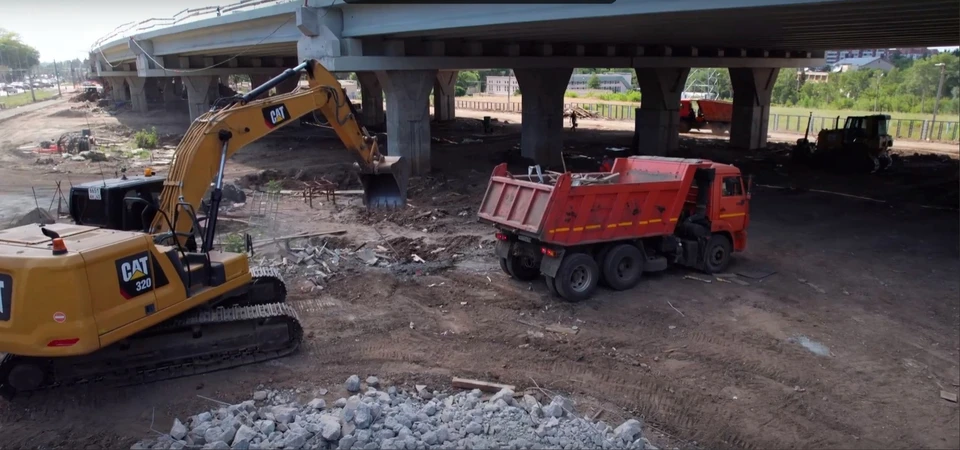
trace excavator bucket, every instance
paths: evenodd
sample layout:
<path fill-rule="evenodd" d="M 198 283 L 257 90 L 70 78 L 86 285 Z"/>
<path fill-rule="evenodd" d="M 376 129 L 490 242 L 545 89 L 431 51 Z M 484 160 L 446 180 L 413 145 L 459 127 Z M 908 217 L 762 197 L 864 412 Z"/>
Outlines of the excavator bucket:
<path fill-rule="evenodd" d="M 411 169 L 408 160 L 397 156 L 384 156 L 382 160 L 371 169 L 361 170 L 360 177 L 364 192 L 364 204 L 369 209 L 378 209 L 401 208 L 405 207 L 407 202 L 407 187 Z"/>

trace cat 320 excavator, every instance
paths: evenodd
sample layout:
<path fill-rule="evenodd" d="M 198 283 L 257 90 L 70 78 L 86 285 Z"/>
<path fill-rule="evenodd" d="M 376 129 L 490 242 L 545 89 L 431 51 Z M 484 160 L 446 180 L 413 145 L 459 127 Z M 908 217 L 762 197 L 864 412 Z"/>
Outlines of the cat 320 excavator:
<path fill-rule="evenodd" d="M 226 160 L 239 149 L 302 116 L 319 110 L 358 162 L 367 208 L 405 207 L 409 161 L 380 154 L 375 139 L 357 121 L 352 105 L 335 77 L 316 61 L 308 60 L 243 95 L 218 100 L 210 111 L 195 119 L 177 148 L 171 168 L 158 195 L 145 195 L 136 179 L 104 180 L 103 189 L 85 188 L 86 202 L 79 208 L 71 198 L 71 210 L 106 208 L 106 216 L 123 216 L 122 226 L 94 226 L 79 224 L 28 225 L 0 231 L 0 394 L 7 398 L 21 392 L 88 383 L 122 386 L 218 370 L 280 357 L 297 351 L 303 332 L 294 309 L 284 303 L 287 290 L 277 269 L 250 267 L 247 254 L 213 250 Z M 262 99 L 256 98 L 291 77 L 300 77 L 306 71 L 308 87 Z M 202 234 L 196 212 L 212 180 L 214 184 Z M 129 193 L 109 201 L 105 193 L 118 185 Z M 160 178 L 143 177 L 145 184 Z"/>

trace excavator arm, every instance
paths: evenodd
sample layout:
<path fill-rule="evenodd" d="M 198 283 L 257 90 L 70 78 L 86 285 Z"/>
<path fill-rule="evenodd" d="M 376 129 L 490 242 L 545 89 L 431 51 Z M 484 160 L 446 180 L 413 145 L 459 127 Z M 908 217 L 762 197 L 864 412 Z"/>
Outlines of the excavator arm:
<path fill-rule="evenodd" d="M 405 207 L 409 162 L 400 157 L 388 157 L 379 152 L 376 139 L 358 122 L 351 103 L 336 78 L 316 60 L 308 60 L 298 66 L 286 71 L 244 95 L 223 100 L 193 122 L 177 148 L 160 197 L 159 209 L 149 231 L 154 234 L 172 233 L 181 237 L 189 233 L 194 225 L 189 209 L 196 210 L 211 181 L 215 182 L 203 245 L 208 251 L 213 239 L 221 193 L 225 163 L 236 151 L 307 114 L 320 111 L 346 147 L 355 157 L 364 190 L 364 203 L 368 208 Z M 299 78 L 304 71 L 307 75 L 308 87 L 262 99 L 257 98 L 279 84 L 293 77 Z"/>

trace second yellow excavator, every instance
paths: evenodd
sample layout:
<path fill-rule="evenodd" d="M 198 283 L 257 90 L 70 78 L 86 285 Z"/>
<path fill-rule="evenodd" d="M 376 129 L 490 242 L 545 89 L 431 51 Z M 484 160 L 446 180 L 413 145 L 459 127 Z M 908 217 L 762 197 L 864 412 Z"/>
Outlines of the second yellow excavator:
<path fill-rule="evenodd" d="M 306 114 L 319 110 L 358 161 L 367 207 L 405 207 L 409 167 L 403 158 L 380 155 L 375 139 L 357 122 L 352 106 L 336 78 L 316 61 L 307 61 L 243 95 L 226 99 L 193 122 L 176 151 L 168 177 L 117 178 L 72 189 L 70 210 L 77 224 L 28 225 L 0 231 L 0 393 L 9 399 L 14 393 L 92 382 L 123 385 L 196 374 L 280 357 L 298 350 L 303 333 L 296 311 L 285 303 L 286 288 L 279 272 L 272 268 L 250 268 L 247 254 L 213 250 L 226 160 L 239 149 Z M 306 71 L 309 86 L 260 100 L 255 99 L 290 77 L 300 77 Z M 214 185 L 204 227 L 200 228 L 197 209 L 212 180 Z M 160 193 L 145 187 L 162 181 Z"/>

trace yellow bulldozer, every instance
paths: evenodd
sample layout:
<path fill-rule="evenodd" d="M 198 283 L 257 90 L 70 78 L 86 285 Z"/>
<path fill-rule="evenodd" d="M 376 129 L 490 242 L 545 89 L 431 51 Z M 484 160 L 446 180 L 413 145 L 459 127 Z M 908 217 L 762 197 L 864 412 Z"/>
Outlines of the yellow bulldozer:
<path fill-rule="evenodd" d="M 832 168 L 847 171 L 872 173 L 888 169 L 892 163 L 890 152 L 893 142 L 892 136 L 888 134 L 889 115 L 879 114 L 864 116 L 848 116 L 843 127 L 839 127 L 839 115 L 834 129 L 819 131 L 815 145 L 808 140 L 809 126 L 803 138 L 798 140 L 791 156 L 796 162 L 809 164 L 820 167 Z"/>
<path fill-rule="evenodd" d="M 357 160 L 367 208 L 405 207 L 409 164 L 404 158 L 381 155 L 376 141 L 359 122 L 338 80 L 317 61 L 308 60 L 242 95 L 224 99 L 194 121 L 178 146 L 167 178 L 149 175 L 111 179 L 70 193 L 75 224 L 29 225 L 0 231 L 0 393 L 7 399 L 18 393 L 92 382 L 127 385 L 224 369 L 288 355 L 298 350 L 303 333 L 295 310 L 285 303 L 286 287 L 277 269 L 250 267 L 247 252 L 233 253 L 213 249 L 226 162 L 239 148 L 318 110 Z M 289 78 L 307 73 L 308 86 L 263 99 L 257 98 Z M 203 228 L 198 217 L 198 208 L 213 180 L 213 186 Z"/>

